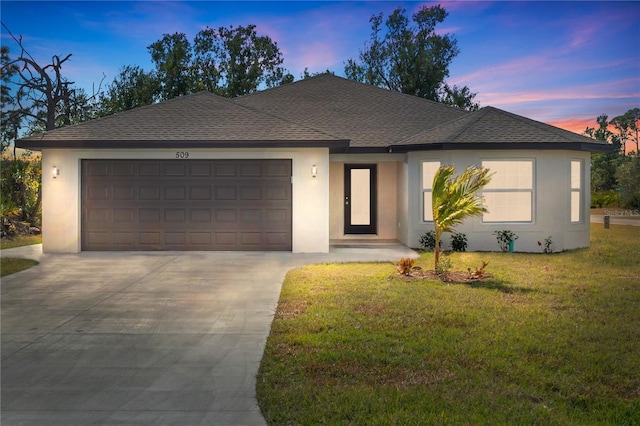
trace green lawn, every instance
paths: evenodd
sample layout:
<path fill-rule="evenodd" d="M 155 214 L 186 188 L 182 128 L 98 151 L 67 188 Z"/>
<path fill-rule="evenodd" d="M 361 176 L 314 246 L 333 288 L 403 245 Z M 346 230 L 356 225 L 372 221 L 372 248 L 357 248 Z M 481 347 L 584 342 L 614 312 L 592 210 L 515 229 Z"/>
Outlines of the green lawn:
<path fill-rule="evenodd" d="M 38 264 L 38 262 L 30 259 L 14 258 L 6 258 L 2 257 L 0 260 L 0 277 L 1 277 L 25 270 L 29 268 Z"/>
<path fill-rule="evenodd" d="M 25 235 L 23 236 L 19 236 L 14 238 L 6 239 L 4 238 L 0 239 L 0 249 L 6 249 L 42 243 L 42 235 Z"/>
<path fill-rule="evenodd" d="M 0 260 L 0 277 L 12 274 L 29 268 L 38 264 L 36 261 L 27 259 L 1 257 Z M 1 249 L 6 249 L 42 243 L 42 239 L 41 235 L 29 235 L 27 236 L 21 236 L 10 239 L 0 239 L 0 256 L 2 255 Z"/>
<path fill-rule="evenodd" d="M 454 270 L 465 270 L 487 260 L 491 280 L 473 284 L 447 284 L 437 281 L 406 281 L 396 277 L 393 264 L 358 264 L 310 266 L 292 271 L 286 277 L 257 380 L 258 402 L 269 424 L 351 424 L 355 425 L 456 424 L 591 424 L 640 425 L 640 228 L 612 226 L 610 230 L 592 224 L 592 248 L 556 254 L 453 253 Z M 424 253 L 417 263 L 426 269 L 432 269 L 433 255 Z"/>

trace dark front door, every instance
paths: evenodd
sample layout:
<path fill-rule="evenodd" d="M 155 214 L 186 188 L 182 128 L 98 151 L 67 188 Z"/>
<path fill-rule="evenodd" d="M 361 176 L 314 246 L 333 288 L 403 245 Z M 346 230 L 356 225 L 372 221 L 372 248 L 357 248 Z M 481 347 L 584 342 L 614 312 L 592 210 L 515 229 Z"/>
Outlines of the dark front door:
<path fill-rule="evenodd" d="M 376 216 L 377 208 L 377 166 L 374 164 L 345 164 L 344 177 L 345 175 L 345 197 L 344 202 L 345 210 L 345 234 L 376 234 L 377 230 L 377 220 Z"/>

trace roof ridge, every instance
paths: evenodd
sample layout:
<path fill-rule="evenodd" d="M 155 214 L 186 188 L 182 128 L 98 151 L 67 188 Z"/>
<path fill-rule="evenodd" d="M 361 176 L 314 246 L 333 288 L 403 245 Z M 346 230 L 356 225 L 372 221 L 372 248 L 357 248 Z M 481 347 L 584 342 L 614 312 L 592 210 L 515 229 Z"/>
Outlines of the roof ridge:
<path fill-rule="evenodd" d="M 351 83 L 370 89 L 374 89 L 397 96 L 409 96 L 415 99 L 431 104 L 440 108 L 453 109 L 460 109 L 457 107 L 453 106 L 429 99 L 405 93 L 399 91 L 381 87 L 371 84 L 354 80 L 327 72 L 292 82 L 269 88 L 233 98 L 231 100 L 233 101 L 242 99 L 256 95 L 273 92 L 277 90 L 286 88 L 307 82 L 311 80 L 329 79 L 333 78 L 344 82 Z"/>
<path fill-rule="evenodd" d="M 234 102 L 234 99 L 238 98 L 228 98 L 230 102 L 239 107 L 255 112 L 275 118 L 281 121 L 323 134 L 337 140 L 351 140 L 346 137 L 337 136 L 329 133 L 301 123 L 286 118 L 265 110 L 249 106 Z"/>
<path fill-rule="evenodd" d="M 462 118 L 467 119 L 466 124 L 464 124 L 448 138 L 447 142 L 453 140 L 461 134 L 487 114 L 489 110 L 487 108 L 489 107 L 484 107 L 480 109 L 472 112 L 468 115 Z"/>
<path fill-rule="evenodd" d="M 432 133 L 440 129 L 450 125 L 454 124 L 459 121 L 468 120 L 476 113 L 481 111 L 487 107 L 484 107 L 479 110 L 475 111 L 468 111 L 460 109 L 460 111 L 464 111 L 466 114 L 462 116 L 441 123 L 434 127 L 427 129 L 421 131 L 413 135 L 404 138 L 400 140 L 388 145 L 389 147 L 397 145 L 401 145 L 404 141 L 418 137 L 421 135 L 426 134 Z M 459 135 L 464 130 L 468 128 L 472 124 L 476 122 L 480 117 L 473 120 L 466 126 L 462 126 L 460 131 L 455 132 L 454 137 L 448 139 L 452 139 Z"/>

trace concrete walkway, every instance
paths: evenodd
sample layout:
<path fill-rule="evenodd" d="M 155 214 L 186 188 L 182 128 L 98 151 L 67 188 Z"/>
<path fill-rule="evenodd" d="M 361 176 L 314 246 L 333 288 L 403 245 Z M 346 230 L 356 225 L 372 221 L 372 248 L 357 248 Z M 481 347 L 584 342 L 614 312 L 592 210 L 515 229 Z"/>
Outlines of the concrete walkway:
<path fill-rule="evenodd" d="M 418 254 L 398 245 L 374 248 L 335 248 L 330 254 L 310 255 L 283 253 L 214 252 L 104 253 L 87 252 L 70 255 L 42 255 L 41 246 L 4 250 L 1 256 L 34 258 L 41 263 L 34 268 L 3 278 L 1 284 L 2 375 L 1 380 L 2 411 L 0 421 L 1 425 L 265 425 L 255 398 L 256 376 L 286 270 L 306 264 L 347 261 L 393 261 Z"/>

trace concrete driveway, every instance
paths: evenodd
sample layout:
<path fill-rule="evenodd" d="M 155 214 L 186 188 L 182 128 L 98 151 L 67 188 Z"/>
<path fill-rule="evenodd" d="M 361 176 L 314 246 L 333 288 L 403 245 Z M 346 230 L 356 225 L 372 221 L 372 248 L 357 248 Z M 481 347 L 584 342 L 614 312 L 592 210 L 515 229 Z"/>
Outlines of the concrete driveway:
<path fill-rule="evenodd" d="M 43 255 L 37 247 L 4 250 L 2 256 L 39 257 L 40 265 L 29 270 L 3 278 L 1 285 L 2 374 L 1 379 L 2 425 L 265 425 L 255 398 L 255 379 L 277 303 L 283 278 L 288 269 L 317 262 L 394 260 L 417 254 L 402 246 L 371 248 L 339 248 L 326 255 L 299 255 L 288 253 L 173 252 L 151 253 L 103 253 L 87 252 L 74 255 Z"/>

